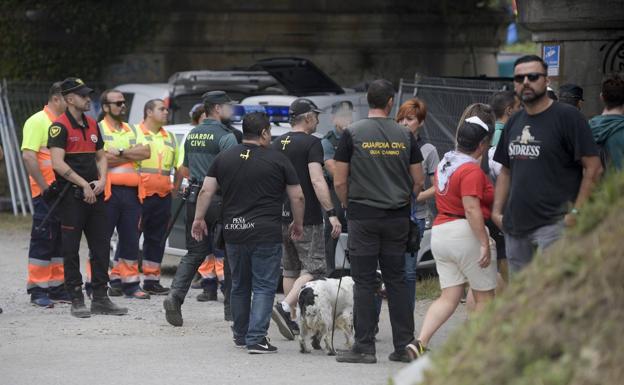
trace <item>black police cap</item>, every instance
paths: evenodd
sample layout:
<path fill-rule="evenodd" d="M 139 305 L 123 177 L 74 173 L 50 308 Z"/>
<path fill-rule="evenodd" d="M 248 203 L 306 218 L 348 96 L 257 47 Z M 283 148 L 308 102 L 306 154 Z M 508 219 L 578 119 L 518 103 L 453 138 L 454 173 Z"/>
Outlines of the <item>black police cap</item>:
<path fill-rule="evenodd" d="M 66 95 L 72 93 L 77 94 L 81 96 L 86 96 L 92 93 L 94 89 L 88 88 L 85 84 L 81 79 L 74 77 L 70 77 L 65 79 L 61 82 L 61 87 L 60 85 L 62 95 Z"/>
<path fill-rule="evenodd" d="M 225 91 L 210 91 L 202 94 L 202 100 L 204 104 L 232 104 L 234 103 L 230 97 L 229 97 Z"/>
<path fill-rule="evenodd" d="M 308 99 L 304 98 L 294 99 L 289 108 L 289 116 L 294 117 L 313 111 L 317 113 L 323 112 L 317 107 L 315 103 Z"/>

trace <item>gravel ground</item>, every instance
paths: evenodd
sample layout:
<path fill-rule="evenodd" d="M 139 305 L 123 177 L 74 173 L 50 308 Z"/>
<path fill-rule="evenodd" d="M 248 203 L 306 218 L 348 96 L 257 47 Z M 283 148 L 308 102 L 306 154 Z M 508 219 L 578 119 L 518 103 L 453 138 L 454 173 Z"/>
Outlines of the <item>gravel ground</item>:
<path fill-rule="evenodd" d="M 391 362 L 386 359 L 391 350 L 391 337 L 386 304 L 381 318 L 377 349 L 378 364 L 374 365 L 340 364 L 318 351 L 304 356 L 298 352 L 298 343 L 285 341 L 272 323 L 269 333 L 271 340 L 279 349 L 279 354 L 254 356 L 234 348 L 228 323 L 223 321 L 223 303 L 200 303 L 195 300 L 198 290 L 191 290 L 183 309 L 185 325 L 180 328 L 171 327 L 165 322 L 161 296 L 147 300 L 114 299 L 120 304 L 131 309 L 126 317 L 98 316 L 81 320 L 69 316 L 69 305 L 57 305 L 52 309 L 40 309 L 30 305 L 25 289 L 29 232 L 22 229 L 3 229 L 0 235 L 0 305 L 5 311 L 0 316 L 0 384 L 13 385 L 42 383 L 70 385 L 77 384 L 204 384 L 211 382 L 219 384 L 373 384 L 384 384 L 405 365 Z M 447 338 L 449 331 L 465 320 L 465 312 L 462 306 L 431 343 L 434 349 Z M 416 326 L 420 326 L 429 301 L 419 301 L 416 310 Z M 164 265 L 175 266 L 177 258 L 167 256 Z M 172 277 L 164 276 L 163 284 L 168 286 Z M 83 244 L 82 257 L 87 254 Z M 339 337 L 337 347 L 344 342 Z"/>

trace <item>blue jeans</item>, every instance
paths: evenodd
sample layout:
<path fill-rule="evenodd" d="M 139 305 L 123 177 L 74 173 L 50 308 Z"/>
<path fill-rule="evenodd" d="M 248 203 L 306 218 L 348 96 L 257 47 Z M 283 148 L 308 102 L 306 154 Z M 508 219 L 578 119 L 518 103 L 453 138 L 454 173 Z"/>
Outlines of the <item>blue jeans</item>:
<path fill-rule="evenodd" d="M 282 243 L 276 243 L 234 244 L 226 243 L 227 256 L 232 274 L 231 305 L 231 310 L 234 323 L 233 328 L 234 338 L 239 341 L 245 340 L 247 346 L 262 343 L 267 334 L 271 316 L 273 304 L 280 275 L 280 264 L 282 253 Z"/>
<path fill-rule="evenodd" d="M 417 258 L 417 253 L 406 253 L 405 262 L 405 275 L 409 290 L 410 302 L 413 312 L 415 305 L 416 278 Z M 418 225 L 420 233 L 420 239 L 422 239 L 424 234 L 426 223 L 426 219 L 417 219 L 417 222 L 414 222 Z"/>

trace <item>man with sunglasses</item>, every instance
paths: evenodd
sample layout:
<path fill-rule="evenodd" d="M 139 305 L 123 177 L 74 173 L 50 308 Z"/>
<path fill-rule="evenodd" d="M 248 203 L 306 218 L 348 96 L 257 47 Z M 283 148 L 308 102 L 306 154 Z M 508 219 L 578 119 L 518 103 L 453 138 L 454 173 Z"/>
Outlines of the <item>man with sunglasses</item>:
<path fill-rule="evenodd" d="M 65 191 L 59 207 L 62 238 L 62 254 L 64 261 L 64 271 L 66 288 L 72 300 L 71 315 L 80 318 L 86 318 L 94 314 L 124 315 L 128 309 L 119 307 L 111 302 L 107 294 L 109 251 L 109 240 L 106 227 L 106 211 L 102 194 L 106 185 L 107 161 L 103 148 L 104 144 L 97 123 L 84 113 L 90 110 L 92 89 L 86 86 L 83 81 L 77 78 L 67 78 L 61 84 L 61 92 L 67 104 L 67 110 L 55 120 L 49 128 L 48 141 L 52 165 L 60 191 Z M 87 239 L 92 259 L 91 269 L 93 274 L 93 297 L 90 310 L 86 308 L 82 291 L 82 277 L 80 272 L 79 249 L 83 231 Z"/>
<path fill-rule="evenodd" d="M 139 172 L 140 161 L 150 158 L 150 147 L 139 142 L 136 128 L 123 121 L 127 112 L 125 97 L 119 90 L 104 90 L 101 96 L 102 115 L 99 124 L 109 167 L 108 171 L 107 182 L 104 189 L 108 223 L 108 236 L 112 236 L 114 230 L 117 229 L 118 239 L 117 247 L 118 251 L 110 277 L 109 296 L 124 296 L 140 299 L 148 299 L 150 295 L 140 288 L 140 276 L 138 264 L 139 230 L 139 224 L 141 216 L 141 204 L 145 195 Z"/>
<path fill-rule="evenodd" d="M 591 193 L 602 170 L 598 149 L 592 137 L 590 128 L 584 116 L 574 107 L 551 100 L 546 93 L 549 83 L 546 63 L 538 56 L 529 55 L 519 58 L 514 65 L 514 81 L 515 91 L 524 103 L 524 109 L 513 115 L 506 124 L 493 159 L 503 165 L 497 180 L 492 219 L 505 233 L 506 252 L 511 275 L 517 273 L 530 263 L 535 251 L 547 248 L 561 237 L 565 226 L 574 226 L 579 211 Z"/>

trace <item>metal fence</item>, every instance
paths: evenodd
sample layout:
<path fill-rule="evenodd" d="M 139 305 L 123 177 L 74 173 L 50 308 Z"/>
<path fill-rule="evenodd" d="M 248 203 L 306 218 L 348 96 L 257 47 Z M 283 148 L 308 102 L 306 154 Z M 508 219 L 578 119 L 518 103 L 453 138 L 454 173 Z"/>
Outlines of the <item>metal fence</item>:
<path fill-rule="evenodd" d="M 21 129 L 26 120 L 33 114 L 41 110 L 46 103 L 48 98 L 48 93 L 53 81 L 25 81 L 7 80 L 5 84 L 6 89 L 6 93 L 17 131 L 18 138 L 21 142 L 22 134 Z M 87 81 L 86 84 L 95 90 L 92 102 L 93 115 L 99 112 L 99 106 L 98 97 L 103 90 L 106 89 L 106 85 L 100 82 Z"/>
<path fill-rule="evenodd" d="M 492 95 L 501 90 L 510 89 L 512 85 L 511 80 L 503 79 L 471 79 L 461 78 L 417 77 L 415 81 L 407 81 L 401 78 L 398 95 L 397 107 L 410 98 L 417 97 L 425 102 L 427 109 L 427 117 L 424 125 L 420 132 L 422 138 L 436 147 L 440 156 L 454 148 L 455 136 L 459 119 L 467 106 L 474 103 L 488 103 Z"/>

